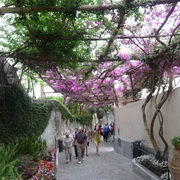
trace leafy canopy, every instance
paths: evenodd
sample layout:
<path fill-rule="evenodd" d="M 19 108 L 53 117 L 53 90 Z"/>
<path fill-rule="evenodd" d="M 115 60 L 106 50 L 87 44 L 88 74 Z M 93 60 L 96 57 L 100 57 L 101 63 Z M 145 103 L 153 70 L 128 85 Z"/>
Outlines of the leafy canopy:
<path fill-rule="evenodd" d="M 15 61 L 20 62 L 26 67 L 40 74 L 41 78 L 45 80 L 55 91 L 60 92 L 66 97 L 78 102 L 96 106 L 100 106 L 117 103 L 124 98 L 129 97 L 135 99 L 139 91 L 143 88 L 150 88 L 152 84 L 151 80 L 155 77 L 156 88 L 161 83 L 167 82 L 167 79 L 171 79 L 179 74 L 179 45 L 180 41 L 179 36 L 179 0 L 157 1 L 147 1 L 143 0 L 129 1 L 95 1 L 91 0 L 61 1 L 57 0 L 45 1 L 33 1 L 28 0 L 17 3 L 17 1 L 5 1 L 6 7 L 4 11 L 14 11 L 8 7 L 9 3 L 18 13 L 10 17 L 9 22 L 11 27 L 13 27 L 13 35 L 5 38 L 8 50 L 5 54 L 1 53 L 6 58 L 13 58 Z M 31 9 L 22 9 L 31 7 Z"/>

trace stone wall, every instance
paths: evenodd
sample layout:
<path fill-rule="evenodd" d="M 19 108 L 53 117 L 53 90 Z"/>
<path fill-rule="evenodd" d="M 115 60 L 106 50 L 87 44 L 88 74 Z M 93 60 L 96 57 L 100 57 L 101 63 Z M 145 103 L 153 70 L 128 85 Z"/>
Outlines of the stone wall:
<path fill-rule="evenodd" d="M 54 111 L 52 111 L 50 117 L 48 124 L 45 130 L 41 136 L 42 139 L 45 140 L 46 140 L 48 147 L 53 146 L 55 144 L 56 128 L 55 122 L 56 112 Z"/>

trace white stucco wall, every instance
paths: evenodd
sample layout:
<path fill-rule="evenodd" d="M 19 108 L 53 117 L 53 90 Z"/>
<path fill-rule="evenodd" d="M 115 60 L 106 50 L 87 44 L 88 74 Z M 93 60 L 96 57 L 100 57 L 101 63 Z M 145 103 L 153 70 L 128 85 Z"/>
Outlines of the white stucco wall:
<path fill-rule="evenodd" d="M 95 126 L 96 125 L 100 125 L 98 124 L 105 125 L 107 122 L 109 124 L 114 122 L 114 113 L 112 112 L 108 112 L 103 114 L 103 118 L 102 119 L 98 119 L 97 114 L 98 113 L 94 113 L 93 115 L 92 128 L 93 130 Z"/>
<path fill-rule="evenodd" d="M 130 103 L 126 105 L 119 108 L 115 108 L 114 110 L 115 118 L 115 131 L 116 137 L 119 137 L 123 139 L 131 141 L 142 140 L 150 146 L 149 139 L 146 133 L 143 122 L 142 115 L 141 107 L 143 103 L 144 100 L 143 100 L 132 103 Z M 180 100 L 180 88 L 176 88 L 172 93 L 164 105 L 162 109 L 162 112 L 164 116 L 164 135 L 171 148 L 170 138 L 171 140 L 173 136 L 180 136 Z M 154 103 L 151 102 L 147 107 L 147 119 L 150 120 L 152 116 L 154 108 L 153 109 Z M 156 130 L 155 136 L 157 139 L 158 143 L 163 150 L 164 146 L 157 133 L 159 128 L 159 124 L 157 122 L 155 125 L 155 132 Z"/>
<path fill-rule="evenodd" d="M 104 113 L 103 118 L 100 120 L 102 121 L 102 125 L 106 124 L 107 122 L 109 124 L 114 122 L 114 113 L 112 112 L 106 112 L 108 113 Z"/>
<path fill-rule="evenodd" d="M 50 117 L 48 124 L 45 130 L 41 136 L 42 139 L 45 140 L 46 140 L 48 148 L 49 147 L 54 146 L 55 143 L 56 129 L 57 131 L 55 119 L 58 118 L 59 118 L 58 121 L 61 121 L 61 115 L 57 117 L 57 113 L 56 111 L 52 111 Z"/>
<path fill-rule="evenodd" d="M 41 136 L 42 139 L 45 140 L 46 140 L 47 144 L 48 147 L 52 147 L 55 146 L 55 137 L 58 138 L 63 136 L 65 132 L 68 132 L 72 134 L 74 133 L 74 129 L 79 127 L 80 125 L 75 122 L 72 123 L 68 121 L 63 120 L 61 116 L 61 112 L 53 110 L 51 113 L 50 118 L 48 124 L 46 128 Z"/>

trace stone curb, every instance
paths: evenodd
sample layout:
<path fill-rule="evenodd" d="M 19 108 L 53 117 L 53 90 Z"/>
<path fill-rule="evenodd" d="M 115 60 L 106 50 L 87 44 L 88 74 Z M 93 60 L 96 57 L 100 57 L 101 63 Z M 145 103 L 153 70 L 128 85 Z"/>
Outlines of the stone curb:
<path fill-rule="evenodd" d="M 133 159 L 132 162 L 132 168 L 134 173 L 139 176 L 142 177 L 143 180 L 160 180 L 160 178 L 152 172 L 148 170 L 148 169 L 141 165 L 142 164 L 137 163 L 135 159 Z"/>

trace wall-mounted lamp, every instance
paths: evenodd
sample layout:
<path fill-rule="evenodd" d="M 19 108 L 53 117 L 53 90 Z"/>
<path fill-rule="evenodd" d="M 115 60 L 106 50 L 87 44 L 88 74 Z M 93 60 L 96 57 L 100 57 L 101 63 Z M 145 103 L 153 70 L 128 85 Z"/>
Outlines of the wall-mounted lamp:
<path fill-rule="evenodd" d="M 14 84 L 15 80 L 16 77 L 14 73 L 8 73 L 7 76 L 7 80 L 10 85 Z"/>

